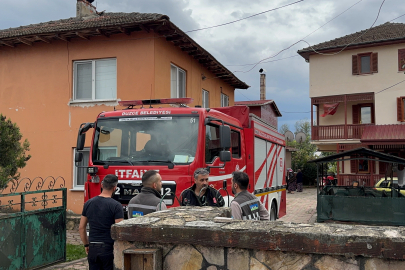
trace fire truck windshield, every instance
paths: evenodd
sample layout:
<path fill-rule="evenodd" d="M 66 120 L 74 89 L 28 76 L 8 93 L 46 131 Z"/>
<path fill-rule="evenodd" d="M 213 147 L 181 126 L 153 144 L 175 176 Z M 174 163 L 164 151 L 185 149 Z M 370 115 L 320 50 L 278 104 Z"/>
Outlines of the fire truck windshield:
<path fill-rule="evenodd" d="M 155 116 L 124 118 L 112 118 L 98 119 L 95 131 L 94 143 L 92 151 L 92 160 L 94 165 L 101 165 L 105 164 L 112 165 L 128 166 L 148 163 L 167 162 L 177 164 L 190 164 L 194 159 L 197 147 L 198 129 L 198 116 L 187 116 L 165 115 L 163 116 Z"/>

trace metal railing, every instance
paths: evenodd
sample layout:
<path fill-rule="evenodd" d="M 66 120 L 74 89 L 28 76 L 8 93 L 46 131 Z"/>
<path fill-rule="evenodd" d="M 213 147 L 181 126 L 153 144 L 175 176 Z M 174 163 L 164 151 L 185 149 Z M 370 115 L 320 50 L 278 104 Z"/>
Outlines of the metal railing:
<path fill-rule="evenodd" d="M 312 140 L 323 140 L 344 139 L 361 139 L 365 127 L 371 125 L 375 124 L 349 124 L 347 125 L 336 125 L 316 126 L 312 126 Z"/>

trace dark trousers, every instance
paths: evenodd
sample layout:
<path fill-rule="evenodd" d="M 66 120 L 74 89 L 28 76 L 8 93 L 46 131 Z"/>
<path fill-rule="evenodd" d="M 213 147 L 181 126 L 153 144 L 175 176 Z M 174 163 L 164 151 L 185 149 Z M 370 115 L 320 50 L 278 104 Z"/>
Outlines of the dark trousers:
<path fill-rule="evenodd" d="M 89 249 L 88 257 L 89 269 L 92 270 L 113 270 L 113 264 L 114 258 L 113 249 L 113 245 L 101 244 L 90 244 Z"/>

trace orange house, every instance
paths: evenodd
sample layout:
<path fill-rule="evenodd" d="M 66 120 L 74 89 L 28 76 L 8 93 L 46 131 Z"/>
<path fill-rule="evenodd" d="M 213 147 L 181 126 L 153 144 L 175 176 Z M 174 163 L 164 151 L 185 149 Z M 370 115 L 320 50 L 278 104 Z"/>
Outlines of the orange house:
<path fill-rule="evenodd" d="M 31 145 L 30 153 L 32 157 L 21 171 L 21 176 L 31 178 L 53 176 L 63 176 L 68 191 L 67 209 L 80 214 L 83 204 L 83 187 L 86 176 L 83 170 L 77 170 L 73 161 L 78 129 L 81 123 L 94 121 L 99 112 L 113 110 L 120 100 L 148 99 L 178 97 L 189 97 L 195 99 L 191 106 L 214 107 L 233 105 L 235 88 L 248 89 L 248 85 L 241 81 L 211 55 L 169 20 L 167 15 L 134 13 L 101 13 L 85 0 L 78 0 L 76 17 L 10 29 L 0 30 L 0 112 L 19 126 L 24 137 L 28 139 Z M 90 137 L 86 144 L 90 146 Z"/>

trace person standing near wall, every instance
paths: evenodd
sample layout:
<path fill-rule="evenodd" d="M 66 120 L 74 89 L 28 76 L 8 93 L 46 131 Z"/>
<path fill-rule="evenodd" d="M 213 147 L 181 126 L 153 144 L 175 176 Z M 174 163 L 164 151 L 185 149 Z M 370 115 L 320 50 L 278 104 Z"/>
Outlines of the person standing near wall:
<path fill-rule="evenodd" d="M 258 198 L 249 192 L 247 190 L 249 183 L 249 177 L 246 173 L 237 171 L 233 172 L 231 182 L 232 180 L 232 191 L 235 195 L 235 197 L 231 203 L 231 207 L 232 215 L 233 219 L 244 220 L 269 220 L 270 216 L 268 212 Z"/>
<path fill-rule="evenodd" d="M 225 201 L 219 191 L 212 187 L 208 186 L 209 180 L 209 173 L 206 169 L 202 168 L 197 168 L 194 173 L 194 181 L 195 181 L 194 185 L 187 189 L 183 190 L 180 196 L 181 206 L 211 206 L 222 207 L 225 205 Z"/>
<path fill-rule="evenodd" d="M 162 184 L 162 178 L 158 172 L 154 170 L 149 170 L 143 174 L 142 179 L 142 186 L 141 193 L 132 198 L 129 202 L 128 207 L 128 217 L 131 218 L 142 216 L 153 212 L 167 209 L 166 204 L 162 200 L 161 192 Z"/>
<path fill-rule="evenodd" d="M 101 184 L 102 186 L 102 190 L 101 194 L 87 201 L 84 205 L 79 227 L 80 236 L 85 248 L 85 250 L 88 255 L 89 270 L 102 269 L 113 270 L 114 255 L 113 250 L 114 241 L 111 237 L 111 226 L 123 220 L 124 216 L 122 205 L 112 198 L 118 183 L 118 176 L 111 174 L 106 175 Z M 89 238 L 87 235 L 86 227 L 88 222 L 90 227 Z"/>
<path fill-rule="evenodd" d="M 303 188 L 303 174 L 299 168 L 296 176 L 297 188 L 297 192 L 302 192 Z"/>

